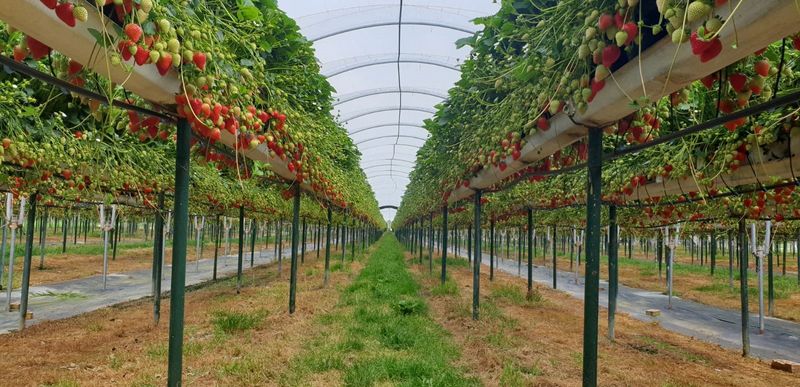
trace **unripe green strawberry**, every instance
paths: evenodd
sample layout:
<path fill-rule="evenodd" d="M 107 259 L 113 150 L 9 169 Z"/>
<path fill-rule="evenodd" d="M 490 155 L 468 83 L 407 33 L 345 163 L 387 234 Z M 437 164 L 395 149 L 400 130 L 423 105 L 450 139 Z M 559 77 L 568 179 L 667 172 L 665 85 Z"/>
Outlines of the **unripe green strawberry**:
<path fill-rule="evenodd" d="M 689 4 L 687 11 L 687 18 L 688 22 L 692 22 L 700 20 L 705 17 L 709 15 L 713 9 L 711 6 L 699 0 L 696 0 Z"/>
<path fill-rule="evenodd" d="M 169 51 L 176 54 L 180 52 L 180 43 L 177 38 L 173 38 L 168 41 L 167 46 L 168 51 Z"/>
<path fill-rule="evenodd" d="M 152 0 L 141 0 L 140 5 L 140 9 L 145 12 L 148 13 L 152 10 L 153 6 L 153 4 Z"/>
<path fill-rule="evenodd" d="M 186 63 L 191 62 L 193 59 L 194 54 L 193 51 L 186 49 L 184 51 L 183 49 L 182 58 L 183 62 Z"/>
<path fill-rule="evenodd" d="M 152 50 L 149 55 L 150 61 L 152 63 L 157 63 L 160 57 L 160 52 L 156 50 Z"/>
<path fill-rule="evenodd" d="M 578 48 L 578 58 L 583 59 L 585 59 L 589 57 L 589 56 L 592 52 L 593 51 L 589 50 L 589 46 L 585 44 L 581 44 Z"/>
<path fill-rule="evenodd" d="M 88 12 L 86 8 L 82 6 L 77 6 L 73 8 L 73 15 L 75 19 L 82 22 L 86 22 L 88 19 Z"/>
<path fill-rule="evenodd" d="M 675 44 L 684 43 L 688 41 L 689 37 L 685 32 L 684 30 L 680 29 L 675 29 L 671 35 L 672 41 Z"/>
<path fill-rule="evenodd" d="M 615 40 L 617 45 L 621 47 L 624 46 L 627 41 L 629 36 L 627 32 L 625 31 L 619 30 L 615 35 Z"/>
<path fill-rule="evenodd" d="M 170 24 L 169 20 L 161 18 L 158 22 L 158 26 L 160 31 L 165 33 L 170 31 L 171 26 L 171 22 Z"/>
<path fill-rule="evenodd" d="M 714 33 L 718 31 L 722 28 L 723 24 L 721 20 L 719 18 L 715 17 L 710 19 L 705 23 L 705 30 L 711 33 Z"/>
<path fill-rule="evenodd" d="M 601 64 L 596 67 L 595 72 L 595 76 L 594 78 L 596 82 L 598 82 L 606 79 L 610 74 L 609 70 L 605 66 Z"/>

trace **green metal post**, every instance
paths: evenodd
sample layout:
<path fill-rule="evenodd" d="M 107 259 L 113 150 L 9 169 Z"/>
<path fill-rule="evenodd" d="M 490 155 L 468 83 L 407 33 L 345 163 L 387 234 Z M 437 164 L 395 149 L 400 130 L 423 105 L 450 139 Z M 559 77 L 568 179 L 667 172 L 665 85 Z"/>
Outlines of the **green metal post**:
<path fill-rule="evenodd" d="M 26 323 L 26 318 L 28 306 L 30 278 L 30 274 L 32 261 L 33 244 L 36 212 L 37 198 L 38 194 L 35 192 L 30 195 L 29 206 L 26 230 L 26 235 L 25 250 L 23 263 L 22 284 L 21 282 L 20 316 L 19 326 L 20 330 L 24 330 Z"/>
<path fill-rule="evenodd" d="M 223 228 L 220 221 L 220 217 L 219 213 L 216 217 L 215 241 L 215 245 L 213 263 L 213 270 L 212 279 L 215 280 L 217 279 L 218 259 L 218 251 L 220 247 L 221 235 Z"/>
<path fill-rule="evenodd" d="M 747 280 L 748 270 L 748 258 L 749 256 L 745 221 L 743 218 L 739 220 L 738 235 L 739 258 L 741 263 L 740 266 L 740 287 L 741 309 L 742 348 L 742 356 L 745 357 L 749 356 L 750 349 L 749 330 L 748 288 Z"/>
<path fill-rule="evenodd" d="M 258 222 L 254 219 L 252 219 L 251 241 L 250 252 L 250 267 L 252 268 L 254 265 L 254 258 L 255 246 L 256 236 L 258 228 Z"/>
<path fill-rule="evenodd" d="M 473 320 L 479 320 L 479 305 L 480 283 L 480 269 L 482 254 L 480 253 L 481 249 L 481 191 L 477 190 L 474 196 L 474 247 L 473 251 L 475 252 L 473 262 L 473 305 L 472 316 Z"/>
<path fill-rule="evenodd" d="M 161 282 L 162 276 L 161 272 L 164 252 L 163 248 L 164 228 L 164 210 L 165 200 L 164 193 L 160 191 L 157 201 L 157 207 L 155 215 L 155 229 L 153 255 L 153 263 L 152 278 L 153 306 L 154 324 L 158 324 L 160 316 Z M 115 232 L 120 232 L 115 227 Z"/>
<path fill-rule="evenodd" d="M 289 313 L 291 314 L 295 313 L 297 278 L 297 272 L 298 264 L 297 260 L 299 232 L 300 203 L 301 195 L 300 187 L 299 183 L 294 183 L 293 212 L 291 238 L 291 262 L 290 283 L 289 306 Z"/>
<path fill-rule="evenodd" d="M 240 294 L 242 283 L 243 264 L 243 260 L 244 232 L 244 209 L 243 205 L 240 205 L 239 209 L 238 246 L 238 253 L 237 276 L 236 293 Z"/>
<path fill-rule="evenodd" d="M 446 280 L 447 251 L 448 237 L 448 209 L 446 203 L 442 211 L 442 231 L 441 235 L 442 241 L 442 249 L 441 260 L 442 264 L 441 283 L 444 284 Z"/>
<path fill-rule="evenodd" d="M 774 306 L 774 261 L 773 263 L 774 257 L 772 246 L 771 242 L 769 247 L 767 245 L 768 251 L 768 308 L 768 312 L 769 316 L 773 316 Z"/>
<path fill-rule="evenodd" d="M 44 261 L 46 245 L 47 228 L 47 224 L 49 216 L 49 208 L 46 205 L 43 218 L 41 219 L 40 236 L 40 261 L 38 269 L 43 271 L 44 267 Z M 2 275 L 2 271 L 0 271 L 0 278 Z M 784 261 L 785 264 L 785 258 Z"/>
<path fill-rule="evenodd" d="M 711 235 L 711 239 L 709 248 L 710 260 L 710 272 L 712 276 L 714 275 L 716 263 L 717 245 L 717 238 L 716 233 L 712 232 Z"/>
<path fill-rule="evenodd" d="M 588 139 L 588 163 L 586 251 L 584 310 L 583 366 L 583 386 L 593 387 L 597 385 L 598 330 L 599 309 L 598 305 L 599 295 L 600 229 L 602 173 L 602 128 L 590 128 Z"/>
<path fill-rule="evenodd" d="M 304 258 L 306 251 L 306 246 L 307 226 L 307 222 L 305 218 L 303 218 L 302 221 L 302 238 L 300 259 L 301 263 L 304 263 Z"/>
<path fill-rule="evenodd" d="M 434 246 L 435 245 L 434 236 L 435 238 L 433 223 L 433 214 L 431 213 L 429 217 L 429 239 L 428 244 L 429 250 L 428 248 L 429 264 L 429 273 L 432 274 L 432 266 Z"/>
<path fill-rule="evenodd" d="M 557 252 L 557 229 L 555 223 L 552 227 L 552 273 L 553 289 L 557 289 L 557 256 L 556 258 Z"/>
<path fill-rule="evenodd" d="M 325 264 L 324 283 L 324 287 L 327 287 L 329 281 L 330 269 L 330 261 L 331 243 L 332 221 L 332 210 L 330 206 L 328 206 L 327 211 L 326 241 L 325 244 Z"/>
<path fill-rule="evenodd" d="M 168 387 L 181 386 L 182 372 L 182 358 L 184 319 L 184 299 L 188 224 L 189 216 L 188 212 L 189 178 L 190 168 L 189 159 L 191 131 L 188 121 L 181 119 L 178 123 L 174 205 L 174 221 L 171 280 L 168 370 Z"/>
<path fill-rule="evenodd" d="M 533 272 L 533 256 L 534 252 L 533 245 L 534 236 L 533 231 L 534 231 L 533 222 L 533 211 L 530 207 L 527 210 L 527 247 L 528 245 L 527 254 L 527 297 L 530 301 L 533 295 L 533 282 L 532 278 Z"/>
<path fill-rule="evenodd" d="M 617 303 L 618 285 L 618 240 L 617 217 L 617 209 L 615 205 L 608 206 L 609 214 L 609 248 L 608 252 L 609 270 L 609 285 L 608 308 L 608 338 L 613 341 L 615 338 L 615 316 Z"/>
<path fill-rule="evenodd" d="M 493 279 L 494 269 L 495 247 L 495 221 L 493 217 L 490 221 L 490 242 L 489 240 L 490 248 L 490 274 L 489 278 L 491 282 Z M 480 250 L 478 250 L 478 254 L 482 254 Z"/>
<path fill-rule="evenodd" d="M 69 217 L 65 214 L 63 219 L 62 220 L 62 254 L 66 252 L 67 237 L 68 225 L 68 221 Z"/>

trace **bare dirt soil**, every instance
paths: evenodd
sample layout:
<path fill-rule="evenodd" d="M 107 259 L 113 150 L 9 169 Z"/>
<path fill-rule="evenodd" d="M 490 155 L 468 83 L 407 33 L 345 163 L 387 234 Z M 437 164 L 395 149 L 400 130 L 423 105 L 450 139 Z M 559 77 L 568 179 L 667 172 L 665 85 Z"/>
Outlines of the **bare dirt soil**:
<path fill-rule="evenodd" d="M 429 275 L 427 262 L 414 268 L 426 294 L 434 318 L 451 333 L 462 349 L 461 361 L 486 385 L 520 386 L 527 385 L 560 386 L 576 386 L 581 384 L 582 355 L 583 303 L 561 292 L 538 286 L 532 301 L 526 300 L 525 280 L 499 272 L 491 283 L 485 271 L 481 274 L 481 320 L 473 321 L 471 317 L 472 291 L 472 274 L 465 265 L 450 265 L 448 285 L 440 286 L 436 267 L 433 276 Z M 744 359 L 737 353 L 661 329 L 657 325 L 644 323 L 622 315 L 616 317 L 616 341 L 607 339 L 607 316 L 601 308 L 598 371 L 600 385 L 640 386 L 787 386 L 800 385 L 800 376 L 770 369 L 769 365 L 752 359 Z"/>

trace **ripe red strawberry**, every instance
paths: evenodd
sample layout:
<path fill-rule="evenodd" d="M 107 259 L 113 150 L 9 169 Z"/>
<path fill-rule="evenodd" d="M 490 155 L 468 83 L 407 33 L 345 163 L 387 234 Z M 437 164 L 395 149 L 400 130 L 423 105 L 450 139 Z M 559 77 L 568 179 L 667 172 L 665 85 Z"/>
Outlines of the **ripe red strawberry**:
<path fill-rule="evenodd" d="M 135 62 L 136 64 L 141 66 L 147 63 L 149 59 L 150 55 L 150 51 L 143 47 L 138 47 L 138 48 L 135 55 L 134 54 Z"/>
<path fill-rule="evenodd" d="M 34 60 L 38 60 L 43 58 L 47 56 L 51 52 L 51 48 L 35 39 L 27 35 L 26 40 L 29 51 L 31 55 Z"/>
<path fill-rule="evenodd" d="M 163 76 L 167 74 L 172 64 L 172 55 L 168 52 L 164 52 L 160 57 L 156 65 L 161 76 Z"/>
<path fill-rule="evenodd" d="M 715 6 L 718 7 L 719 7 L 727 3 L 728 0 L 715 0 Z"/>
<path fill-rule="evenodd" d="M 79 63 L 71 59 L 70 60 L 68 66 L 68 74 L 70 75 L 74 75 L 81 71 L 84 67 Z"/>
<path fill-rule="evenodd" d="M 69 2 L 58 4 L 55 9 L 57 17 L 70 27 L 74 27 L 76 24 L 76 19 L 73 12 L 74 6 L 73 4 Z"/>
<path fill-rule="evenodd" d="M 132 42 L 137 43 L 143 34 L 142 28 L 138 25 L 134 23 L 128 23 L 124 28 L 124 32 L 129 38 Z"/>
<path fill-rule="evenodd" d="M 28 56 L 28 52 L 26 49 L 19 45 L 18 45 L 13 48 L 13 56 L 16 62 L 21 62 Z"/>
<path fill-rule="evenodd" d="M 608 14 L 604 14 L 602 15 L 601 15 L 598 21 L 598 28 L 602 31 L 604 31 L 609 28 L 613 25 L 614 21 L 612 16 Z"/>
<path fill-rule="evenodd" d="M 131 60 L 132 54 L 130 51 L 130 47 L 134 44 L 128 40 L 124 40 L 118 43 L 118 49 L 120 54 L 125 61 Z"/>
<path fill-rule="evenodd" d="M 707 89 L 711 89 L 713 87 L 717 80 L 717 78 L 716 74 L 711 74 L 701 79 L 701 81 L 703 84 Z"/>
<path fill-rule="evenodd" d="M 41 1 L 47 8 L 51 9 L 55 9 L 58 4 L 57 0 L 41 0 Z"/>
<path fill-rule="evenodd" d="M 620 48 L 616 44 L 612 44 L 605 47 L 602 51 L 602 63 L 606 68 L 610 68 L 619 58 L 621 54 Z"/>
<path fill-rule="evenodd" d="M 540 130 L 545 131 L 549 130 L 550 126 L 549 121 L 544 117 L 539 117 L 537 121 L 537 128 Z"/>
<path fill-rule="evenodd" d="M 638 28 L 637 24 L 632 22 L 628 22 L 622 26 L 621 30 L 627 32 L 628 36 L 627 41 L 626 39 L 625 45 L 629 45 L 634 41 L 638 34 Z"/>
<path fill-rule="evenodd" d="M 206 64 L 206 59 L 207 59 L 205 54 L 201 52 L 195 52 L 192 59 L 194 63 L 202 72 L 205 68 Z"/>
<path fill-rule="evenodd" d="M 723 48 L 722 43 L 718 37 L 713 40 L 707 50 L 703 52 L 700 56 L 701 63 L 705 63 L 712 60 L 720 54 Z"/>
<path fill-rule="evenodd" d="M 738 73 L 734 73 L 729 76 L 729 82 L 732 87 L 734 91 L 742 91 L 747 84 L 747 78 L 744 74 Z"/>
<path fill-rule="evenodd" d="M 764 77 L 768 77 L 769 75 L 770 70 L 771 66 L 769 61 L 767 60 L 761 60 L 755 63 L 755 70 L 760 76 Z"/>

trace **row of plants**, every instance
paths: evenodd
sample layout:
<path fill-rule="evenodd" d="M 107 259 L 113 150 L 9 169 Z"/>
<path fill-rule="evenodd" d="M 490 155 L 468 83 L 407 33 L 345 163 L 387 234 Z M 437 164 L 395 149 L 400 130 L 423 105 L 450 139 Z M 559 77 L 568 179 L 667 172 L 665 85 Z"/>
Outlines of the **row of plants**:
<path fill-rule="evenodd" d="M 468 177 L 487 167 L 504 170 L 506 157 L 517 159 L 528 135 L 549 130 L 549 119 L 563 109 L 576 113 L 591 103 L 600 65 L 613 71 L 648 47 L 661 35 L 670 34 L 675 44 L 689 43 L 700 61 L 707 60 L 702 55 L 722 28 L 733 28 L 718 16 L 718 7 L 747 8 L 746 4 L 698 1 L 657 1 L 655 10 L 636 1 L 544 2 L 506 2 L 496 16 L 478 20 L 486 29 L 467 42 L 474 49 L 463 69 L 462 77 L 434 118 L 425 123 L 432 136 L 418 154 L 417 165 L 394 223 L 396 228 L 441 209 L 454 189 L 468 184 Z M 684 220 L 718 219 L 724 223 L 736 217 L 788 219 L 800 216 L 794 186 L 769 187 L 792 181 L 793 163 L 779 171 L 781 176 L 772 176 L 776 169 L 765 169 L 797 152 L 800 129 L 797 103 L 712 128 L 603 163 L 602 200 L 620 206 L 620 224 L 633 227 L 649 227 Z M 637 111 L 604 128 L 603 149 L 607 155 L 625 147 L 646 142 L 797 90 L 800 51 L 796 35 L 785 38 L 715 73 L 697 75 L 697 82 L 656 101 L 630 101 Z M 582 208 L 586 198 L 587 173 L 584 167 L 558 173 L 562 169 L 584 163 L 588 155 L 585 140 L 581 140 L 509 177 L 484 192 L 485 219 L 519 218 L 520 210 L 530 207 L 549 211 L 537 211 L 537 220 L 576 225 L 586 221 Z M 619 19 L 636 21 L 639 40 L 617 39 Z M 742 187 L 729 186 L 725 178 L 737 173 L 758 177 L 756 184 Z M 470 203 L 461 202 L 449 209 L 467 224 L 472 215 Z M 623 52 L 608 66 L 603 65 L 604 51 L 614 43 Z M 658 190 L 679 181 L 675 195 L 659 196 Z M 579 59 L 582 45 L 589 45 L 594 55 Z M 696 29 L 677 28 L 691 21 Z M 555 100 L 560 108 L 551 109 Z"/>
<path fill-rule="evenodd" d="M 333 205 L 347 210 L 348 215 L 376 225 L 383 224 L 373 193 L 359 165 L 360 154 L 344 130 L 331 116 L 332 88 L 321 74 L 310 43 L 300 34 L 297 25 L 270 0 L 208 0 L 204 1 L 142 0 L 108 1 L 55 0 L 43 2 L 70 28 L 87 28 L 96 40 L 94 50 L 105 50 L 108 66 L 118 66 L 129 72 L 157 70 L 163 77 L 178 77 L 182 90 L 175 98 L 174 114 L 188 119 L 194 132 L 191 201 L 198 214 L 244 206 L 258 212 L 288 216 L 293 183 L 304 183 L 314 192 L 307 201 L 318 219 L 326 219 L 322 206 Z M 0 109 L 2 134 L 0 184 L 20 197 L 36 192 L 49 204 L 86 201 L 111 203 L 127 196 L 147 207 L 154 206 L 158 192 L 171 192 L 174 177 L 175 123 L 133 111 L 105 105 L 36 80 L 27 79 L 8 70 L 0 74 Z M 128 85 L 115 83 L 10 26 L 0 23 L 0 52 L 42 72 L 113 99 L 155 110 L 163 109 L 125 90 Z M 265 163 L 246 159 L 243 151 L 260 146 L 297 176 L 294 182 L 285 182 Z M 112 21 L 99 30 L 84 25 L 84 12 L 101 14 Z M 229 148 L 218 142 L 224 134 L 235 137 L 235 147 Z M 67 17 L 66 8 L 75 18 Z"/>

